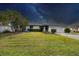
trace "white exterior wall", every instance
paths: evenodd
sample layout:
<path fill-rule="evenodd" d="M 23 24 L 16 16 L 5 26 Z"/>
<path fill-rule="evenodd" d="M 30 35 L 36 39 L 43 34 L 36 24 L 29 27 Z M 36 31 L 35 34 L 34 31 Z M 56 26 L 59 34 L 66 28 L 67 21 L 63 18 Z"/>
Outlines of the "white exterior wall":
<path fill-rule="evenodd" d="M 45 26 L 43 29 L 43 32 L 45 32 Z"/>
<path fill-rule="evenodd" d="M 38 26 L 33 26 L 32 30 L 33 29 L 40 29 L 40 27 Z M 26 26 L 26 30 L 31 28 L 30 27 L 30 26 Z"/>
<path fill-rule="evenodd" d="M 30 26 L 26 26 L 26 30 L 24 31 L 28 31 L 29 28 L 30 30 Z"/>
<path fill-rule="evenodd" d="M 63 33 L 65 28 L 63 27 L 61 27 L 49 26 L 49 30 L 48 30 L 51 34 L 51 29 L 56 29 L 56 32 L 59 33 Z"/>
<path fill-rule="evenodd" d="M 32 30 L 33 29 L 40 29 L 40 27 L 38 26 L 33 26 Z M 29 28 L 30 30 L 30 26 L 26 26 L 26 30 L 27 32 Z"/>
<path fill-rule="evenodd" d="M 65 28 L 66 27 L 61 27 L 53 26 L 49 26 L 48 28 L 48 32 L 52 33 L 51 32 L 51 29 L 56 29 L 56 32 L 61 33 L 63 33 Z M 40 27 L 38 26 L 33 26 L 33 29 L 40 29 Z M 30 26 L 26 26 L 26 30 L 27 32 L 29 28 L 30 30 Z M 45 32 L 45 26 L 43 29 L 43 32 Z"/>
<path fill-rule="evenodd" d="M 79 27 L 78 30 L 79 32 Z"/>
<path fill-rule="evenodd" d="M 6 26 L 0 26 L 0 32 L 2 32 L 6 30 L 12 31 L 11 28 L 12 27 Z"/>
<path fill-rule="evenodd" d="M 33 29 L 40 29 L 40 27 L 38 26 L 33 26 Z"/>
<path fill-rule="evenodd" d="M 30 27 L 31 26 L 26 26 L 26 29 L 29 29 Z"/>
<path fill-rule="evenodd" d="M 74 31 L 79 31 L 79 28 L 71 28 L 72 33 Z"/>

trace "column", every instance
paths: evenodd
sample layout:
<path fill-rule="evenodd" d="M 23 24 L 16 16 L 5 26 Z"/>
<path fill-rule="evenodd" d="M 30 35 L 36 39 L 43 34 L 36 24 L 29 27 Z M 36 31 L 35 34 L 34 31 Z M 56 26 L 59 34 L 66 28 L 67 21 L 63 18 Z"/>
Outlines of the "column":
<path fill-rule="evenodd" d="M 43 28 L 43 32 L 45 32 L 45 25 Z"/>

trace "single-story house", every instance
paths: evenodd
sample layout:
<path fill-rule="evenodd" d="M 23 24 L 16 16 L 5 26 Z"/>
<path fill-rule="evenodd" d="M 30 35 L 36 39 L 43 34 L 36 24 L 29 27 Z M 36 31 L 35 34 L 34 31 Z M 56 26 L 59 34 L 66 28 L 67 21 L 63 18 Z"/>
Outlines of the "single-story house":
<path fill-rule="evenodd" d="M 70 28 L 72 32 L 79 32 L 79 23 L 75 23 L 77 24 L 73 24 L 68 28 Z"/>
<path fill-rule="evenodd" d="M 12 30 L 10 26 L 6 26 L 2 25 L 4 26 L 0 25 L 0 32 L 2 32 L 6 30 L 13 32 L 12 31 Z"/>
<path fill-rule="evenodd" d="M 27 26 L 26 27 L 26 31 L 32 31 L 37 30 L 38 31 L 47 32 L 51 33 L 52 28 L 53 29 L 56 29 L 56 32 L 60 33 L 64 32 L 65 27 L 61 26 L 48 25 L 29 25 Z"/>
<path fill-rule="evenodd" d="M 36 24 L 30 24 L 26 26 L 26 30 L 24 31 L 36 31 L 47 32 L 51 33 L 52 29 L 56 29 L 56 32 L 59 33 L 64 33 L 64 29 L 67 28 L 67 26 L 54 25 L 48 25 L 38 24 L 34 25 Z M 6 30 L 10 30 L 8 31 L 14 32 L 15 30 L 10 27 L 12 26 L 8 26 L 0 25 L 0 32 L 2 32 Z M 68 27 L 69 28 L 70 28 L 72 32 L 75 31 L 79 31 L 79 27 Z"/>
<path fill-rule="evenodd" d="M 72 27 L 70 28 L 72 32 L 79 32 L 79 27 Z"/>

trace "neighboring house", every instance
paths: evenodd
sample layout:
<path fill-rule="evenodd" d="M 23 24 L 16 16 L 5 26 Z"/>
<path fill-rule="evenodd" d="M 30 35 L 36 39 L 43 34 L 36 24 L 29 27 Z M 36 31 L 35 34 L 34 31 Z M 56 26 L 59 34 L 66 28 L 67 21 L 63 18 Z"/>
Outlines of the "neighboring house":
<path fill-rule="evenodd" d="M 11 32 L 15 32 L 15 29 L 11 27 L 11 26 L 10 22 L 8 25 L 3 25 L 1 21 L 0 24 L 0 32 L 3 32 L 7 30 Z"/>
<path fill-rule="evenodd" d="M 72 32 L 79 32 L 79 27 L 72 27 L 70 28 Z"/>
<path fill-rule="evenodd" d="M 11 31 L 12 33 L 11 27 L 7 26 L 4 26 L 0 25 L 0 32 L 2 32 L 6 30 Z"/>
<path fill-rule="evenodd" d="M 79 32 L 79 23 L 75 23 L 75 24 L 70 25 L 70 28 L 72 32 Z"/>
<path fill-rule="evenodd" d="M 10 27 L 9 26 L 5 26 L 1 23 L 3 22 L 0 22 L 0 32 L 2 32 L 6 30 L 10 30 Z"/>
<path fill-rule="evenodd" d="M 77 25 L 71 25 L 70 28 L 72 32 L 78 32 L 79 30 L 79 26 Z"/>

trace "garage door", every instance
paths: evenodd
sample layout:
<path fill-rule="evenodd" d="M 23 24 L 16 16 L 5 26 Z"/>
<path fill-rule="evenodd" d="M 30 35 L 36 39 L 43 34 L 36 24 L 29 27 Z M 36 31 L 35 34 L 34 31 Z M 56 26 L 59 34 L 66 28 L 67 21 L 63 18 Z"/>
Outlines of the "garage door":
<path fill-rule="evenodd" d="M 64 28 L 60 27 L 58 27 L 56 28 L 58 33 L 63 33 L 64 32 Z"/>

